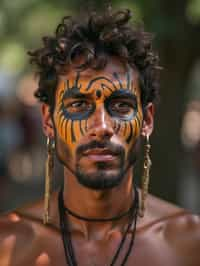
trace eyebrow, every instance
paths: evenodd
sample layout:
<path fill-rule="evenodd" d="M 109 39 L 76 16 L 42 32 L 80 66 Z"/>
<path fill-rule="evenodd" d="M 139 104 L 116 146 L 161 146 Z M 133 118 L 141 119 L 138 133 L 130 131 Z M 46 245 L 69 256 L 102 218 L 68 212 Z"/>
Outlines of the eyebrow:
<path fill-rule="evenodd" d="M 127 90 L 121 89 L 116 91 L 115 91 L 108 97 L 109 99 L 116 98 L 128 98 L 137 102 L 137 100 L 136 95 L 131 92 L 129 91 L 131 90 Z"/>
<path fill-rule="evenodd" d="M 111 99 L 116 98 L 128 98 L 136 102 L 137 102 L 137 99 L 135 95 L 127 89 L 120 89 L 115 91 L 107 98 Z M 84 98 L 88 97 L 88 94 L 85 94 L 81 93 L 77 87 L 72 87 L 74 88 L 69 89 L 64 92 L 63 99 L 72 98 Z"/>
<path fill-rule="evenodd" d="M 70 98 L 86 98 L 86 95 L 80 92 L 78 88 L 74 87 L 71 89 L 69 89 L 64 92 L 63 99 Z"/>

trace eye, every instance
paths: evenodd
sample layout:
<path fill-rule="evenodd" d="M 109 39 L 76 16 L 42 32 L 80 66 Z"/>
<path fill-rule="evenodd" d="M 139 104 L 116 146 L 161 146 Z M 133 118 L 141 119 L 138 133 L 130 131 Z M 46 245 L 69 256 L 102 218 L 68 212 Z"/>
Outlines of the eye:
<path fill-rule="evenodd" d="M 114 112 L 126 113 L 132 110 L 132 107 L 130 103 L 124 102 L 120 102 L 116 101 L 116 102 L 111 103 L 111 110 L 116 111 Z"/>
<path fill-rule="evenodd" d="M 70 113 L 77 113 L 89 111 L 92 109 L 92 104 L 89 102 L 85 100 L 75 100 L 71 102 L 70 102 L 65 105 L 66 110 Z"/>
<path fill-rule="evenodd" d="M 135 113 L 137 110 L 137 108 L 136 103 L 128 99 L 113 99 L 108 103 L 107 104 L 107 109 L 111 116 L 117 117 L 121 119 L 126 120 L 132 119 L 135 114 Z"/>

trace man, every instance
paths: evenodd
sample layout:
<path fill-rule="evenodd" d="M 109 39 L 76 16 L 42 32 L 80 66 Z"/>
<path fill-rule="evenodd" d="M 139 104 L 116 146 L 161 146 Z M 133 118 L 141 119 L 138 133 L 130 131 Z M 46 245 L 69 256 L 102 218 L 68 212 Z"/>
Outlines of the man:
<path fill-rule="evenodd" d="M 177 207 L 151 196 L 145 202 L 150 166 L 149 150 L 150 146 L 148 141 L 153 129 L 154 104 L 157 97 L 159 69 L 158 58 L 152 49 L 151 35 L 136 27 L 130 25 L 129 21 L 131 16 L 129 10 L 114 12 L 108 8 L 102 15 L 91 14 L 85 22 L 78 22 L 66 17 L 58 27 L 55 36 L 43 38 L 43 47 L 31 53 L 31 61 L 37 65 L 40 81 L 36 95 L 42 102 L 42 115 L 44 132 L 48 139 L 47 178 L 51 176 L 52 164 L 52 154 L 54 150 L 64 169 L 64 184 L 62 189 L 51 196 L 50 201 L 51 210 L 48 214 L 48 191 L 46 192 L 45 225 L 43 223 L 43 201 L 10 214 L 0 219 L 0 266 L 48 266 L 80 265 L 87 266 L 130 265 L 139 266 L 143 265 L 164 266 L 200 266 L 200 219 Z M 146 140 L 143 189 L 140 193 L 134 186 L 134 166 L 142 139 Z M 47 191 L 49 185 L 47 179 Z"/>

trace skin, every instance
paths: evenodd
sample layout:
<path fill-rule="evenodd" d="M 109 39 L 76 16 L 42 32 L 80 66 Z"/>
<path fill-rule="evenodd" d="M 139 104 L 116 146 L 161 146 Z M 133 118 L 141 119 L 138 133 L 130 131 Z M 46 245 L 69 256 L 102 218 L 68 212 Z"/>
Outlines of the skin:
<path fill-rule="evenodd" d="M 130 69 L 131 92 L 134 96 L 134 101 L 129 97 L 111 101 L 113 93 L 118 93 L 120 84 L 113 73 L 117 73 L 125 93 L 127 86 L 128 68 L 112 57 L 105 69 L 98 71 L 89 69 L 81 73 L 77 83 L 77 73 L 72 67 L 65 75 L 61 77 L 55 95 L 55 106 L 53 120 L 47 105 L 42 106 L 43 127 L 46 135 L 56 140 L 56 152 L 59 159 L 64 165 L 64 190 L 63 195 L 65 205 L 78 214 L 87 217 L 111 217 L 126 211 L 130 206 L 134 197 L 132 189 L 134 169 L 130 155 L 137 156 L 141 136 L 152 135 L 154 108 L 151 102 L 147 107 L 144 114 L 142 110 L 137 70 Z M 138 218 L 137 222 L 135 243 L 126 265 L 140 266 L 144 265 L 165 266 L 200 266 L 200 219 L 179 208 L 149 195 L 146 204 L 146 210 L 144 218 Z M 47 227 L 42 224 L 43 205 L 42 201 L 6 215 L 0 219 L 0 265 L 7 266 L 47 266 L 66 265 L 62 241 L 59 226 L 59 219 L 57 203 L 58 196 L 56 191 L 51 198 L 51 223 Z M 69 220 L 72 239 L 78 265 L 91 266 L 109 265 L 123 235 L 130 217 L 126 217 L 114 222 L 103 222 L 99 223 L 87 222 L 69 216 Z M 81 184 L 76 177 L 76 170 L 77 162 L 90 179 L 98 181 L 99 177 L 96 173 L 101 171 L 109 182 L 118 175 L 120 166 L 118 157 L 111 154 L 103 154 L 97 149 L 90 153 L 85 155 L 81 153 L 77 155 L 78 146 L 86 145 L 92 141 L 102 142 L 106 139 L 108 143 L 122 147 L 124 151 L 125 165 L 123 176 L 119 183 L 108 189 L 90 188 Z M 81 85 L 79 92 L 83 93 L 81 100 L 86 99 L 91 105 L 73 99 L 65 94 L 75 83 Z M 121 261 L 128 246 L 132 231 L 130 230 L 127 241 L 116 265 Z M 104 85 L 114 88 L 112 92 L 108 89 L 103 89 L 101 85 L 102 81 L 97 77 L 104 77 Z M 95 106 L 87 116 L 83 114 L 86 106 Z M 131 140 L 127 142 L 131 126 L 133 127 Z M 108 105 L 114 106 L 115 113 L 110 112 Z M 70 116 L 62 113 L 66 109 L 70 112 Z M 74 119 L 73 113 L 78 113 L 79 119 Z M 123 104 L 129 100 L 130 108 Z M 82 120 L 83 132 L 81 132 L 80 122 Z M 106 164 L 104 168 L 100 167 L 102 163 Z M 129 120 L 124 120 L 124 113 Z M 96 93 L 97 89 L 101 92 Z"/>

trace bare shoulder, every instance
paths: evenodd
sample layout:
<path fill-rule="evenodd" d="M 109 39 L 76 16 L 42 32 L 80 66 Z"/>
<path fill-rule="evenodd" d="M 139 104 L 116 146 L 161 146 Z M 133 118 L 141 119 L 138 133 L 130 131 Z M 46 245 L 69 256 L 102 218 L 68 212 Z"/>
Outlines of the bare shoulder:
<path fill-rule="evenodd" d="M 34 233 L 34 227 L 31 225 L 34 225 L 27 220 L 28 219 L 23 218 L 15 212 L 11 212 L 11 213 L 4 215 L 3 214 L 0 218 L 0 239 L 1 239 L 0 243 L 4 242 L 3 240 L 5 240 L 5 243 L 11 241 L 6 241 L 9 239 L 13 239 L 18 240 L 22 239 L 23 241 L 23 236 L 29 236 L 31 237 Z"/>
<path fill-rule="evenodd" d="M 43 209 L 43 202 L 41 201 L 7 214 L 0 216 L 0 265 L 6 266 L 21 265 L 31 265 L 28 260 L 36 261 L 40 255 L 42 251 L 46 248 L 46 242 L 54 242 L 51 240 L 57 237 L 57 232 L 56 228 L 51 225 L 47 227 L 43 225 L 42 217 Z M 51 239 L 50 241 L 47 239 Z"/>
<path fill-rule="evenodd" d="M 193 231 L 195 235 L 198 231 L 200 234 L 200 216 L 195 214 L 192 214 L 191 212 L 173 204 L 165 201 L 156 197 L 150 195 L 147 204 L 146 220 L 149 225 L 153 224 L 151 225 L 161 224 L 163 225 L 166 232 L 170 232 L 172 230 L 178 234 L 183 231 L 187 234 L 191 234 Z M 200 237 L 200 235 L 197 234 L 197 237 Z"/>
<path fill-rule="evenodd" d="M 27 220 L 22 218 L 17 214 L 13 212 L 7 215 L 1 216 L 0 221 L 0 265 L 2 265 L 7 266 L 12 265 L 11 263 L 13 255 L 17 258 L 14 254 L 21 254 L 20 250 L 23 246 L 24 251 L 26 250 L 25 247 L 25 243 L 27 243 L 31 244 L 31 242 L 35 239 L 35 235 L 36 231 L 32 223 L 28 222 Z"/>
<path fill-rule="evenodd" d="M 176 255 L 182 258 L 184 265 L 192 265 L 196 266 L 200 265 L 200 251 L 199 253 L 200 247 L 200 216 L 188 213 L 184 213 L 186 214 L 179 215 L 172 217 L 165 222 L 163 228 L 163 235 L 166 242 L 172 249 L 176 251 Z"/>
<path fill-rule="evenodd" d="M 189 265 L 196 266 L 200 265 L 200 252 L 199 254 L 200 246 L 200 216 L 191 213 L 174 205 L 152 196 L 150 196 L 148 200 L 147 205 L 146 222 L 141 226 L 140 231 L 145 233 L 145 231 L 150 235 L 153 242 L 158 246 L 165 246 L 167 251 L 168 247 L 169 248 L 173 257 L 180 260 L 179 264 L 177 261 L 177 265 Z"/>
<path fill-rule="evenodd" d="M 169 217 L 173 217 L 178 215 L 181 214 L 186 213 L 186 210 L 183 209 L 178 206 L 175 205 L 159 198 L 149 194 L 146 201 L 146 206 L 144 218 L 139 219 L 139 227 L 138 229 L 151 226 L 154 224 L 158 224 L 159 222 L 164 221 L 169 219 Z"/>
<path fill-rule="evenodd" d="M 176 216 L 167 219 L 164 225 L 164 229 L 165 237 L 168 241 L 172 242 L 172 240 L 174 244 L 179 244 L 182 246 L 187 243 L 193 247 L 197 244 L 198 244 L 198 248 L 200 248 L 200 216 L 198 215 L 193 214 L 189 213 L 183 213 Z"/>

